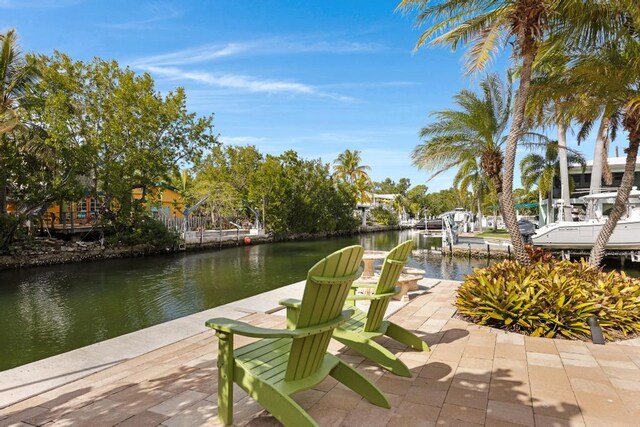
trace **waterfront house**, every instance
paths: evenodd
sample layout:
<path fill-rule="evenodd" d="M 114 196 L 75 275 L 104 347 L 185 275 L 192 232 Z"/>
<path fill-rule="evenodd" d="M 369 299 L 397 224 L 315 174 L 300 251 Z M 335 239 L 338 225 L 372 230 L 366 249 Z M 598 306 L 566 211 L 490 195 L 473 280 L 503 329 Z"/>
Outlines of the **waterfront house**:
<path fill-rule="evenodd" d="M 95 198 L 88 196 L 74 203 L 66 201 L 61 203 L 55 202 L 50 205 L 42 218 L 50 228 L 83 227 L 91 224 L 98 218 L 99 201 Z M 177 188 L 163 183 L 157 183 L 156 185 L 148 189 L 146 193 L 146 205 L 153 217 L 162 218 L 182 219 L 185 203 Z M 133 188 L 132 193 L 132 201 L 141 199 L 143 192 L 143 188 Z M 15 212 L 15 204 L 9 202 L 7 208 L 9 213 Z"/>

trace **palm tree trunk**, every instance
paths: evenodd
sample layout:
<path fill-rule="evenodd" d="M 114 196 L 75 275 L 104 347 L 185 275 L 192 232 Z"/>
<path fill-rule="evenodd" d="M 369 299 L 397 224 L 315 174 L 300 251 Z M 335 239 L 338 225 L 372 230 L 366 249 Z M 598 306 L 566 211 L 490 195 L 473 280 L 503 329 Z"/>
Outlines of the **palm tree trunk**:
<path fill-rule="evenodd" d="M 562 219 L 566 221 L 571 217 L 570 193 L 567 152 L 567 144 L 566 140 L 567 126 L 560 120 L 558 120 L 557 127 L 559 164 L 560 170 L 561 192 L 561 198 L 564 206 L 562 215 Z"/>
<path fill-rule="evenodd" d="M 606 142 L 609 124 L 609 119 L 603 116 L 600 123 L 595 144 L 593 163 L 591 174 L 590 189 L 590 195 L 599 192 L 602 184 L 603 164 L 604 147 Z"/>
<path fill-rule="evenodd" d="M 553 208 L 553 179 L 552 177 L 547 200 L 547 223 L 549 224 L 553 222 L 554 222 L 553 213 L 554 213 Z"/>
<path fill-rule="evenodd" d="M 626 212 L 629 195 L 635 180 L 635 172 L 638 147 L 640 144 L 640 112 L 636 111 L 635 112 L 626 114 L 624 118 L 624 127 L 629 133 L 629 146 L 627 150 L 626 164 L 620 187 L 619 187 L 614 204 L 608 219 L 602 228 L 591 251 L 589 261 L 589 265 L 595 267 L 599 266 L 605 254 L 606 245 L 622 215 Z"/>
<path fill-rule="evenodd" d="M 481 203 L 481 199 L 480 194 L 478 194 L 477 201 L 477 211 L 478 231 L 481 232 L 482 232 L 482 218 Z"/>
<path fill-rule="evenodd" d="M 497 226 L 497 211 L 498 210 L 494 209 L 493 222 L 493 231 L 496 232 L 498 227 Z"/>
<path fill-rule="evenodd" d="M 538 217 L 539 222 L 539 226 L 546 225 L 548 224 L 548 219 L 545 219 L 544 224 L 541 224 L 542 218 L 544 212 L 542 209 L 542 193 L 540 188 L 538 188 L 538 207 L 539 219 Z"/>
<path fill-rule="evenodd" d="M 513 183 L 517 146 L 518 142 L 522 135 L 525 116 L 525 110 L 531 79 L 532 67 L 536 53 L 536 48 L 533 40 L 522 42 L 529 48 L 522 51 L 523 60 L 520 81 L 516 96 L 515 106 L 511 128 L 507 138 L 506 145 L 502 191 L 499 197 L 504 221 L 510 236 L 516 259 L 526 265 L 530 265 L 531 261 L 526 251 L 523 240 L 518 228 L 513 195 Z"/>

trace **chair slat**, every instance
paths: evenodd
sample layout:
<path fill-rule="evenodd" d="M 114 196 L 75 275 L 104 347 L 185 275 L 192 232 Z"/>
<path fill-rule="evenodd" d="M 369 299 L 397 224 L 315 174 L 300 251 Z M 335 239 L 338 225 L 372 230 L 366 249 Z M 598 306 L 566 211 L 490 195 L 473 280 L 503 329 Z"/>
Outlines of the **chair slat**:
<path fill-rule="evenodd" d="M 348 292 L 357 272 L 364 249 L 359 246 L 353 246 L 333 254 L 320 262 L 310 269 L 295 328 L 307 327 L 326 322 L 337 317 L 341 314 Z M 327 349 L 331 333 L 326 332 L 307 337 L 294 339 L 291 349 L 291 355 L 287 369 L 286 379 L 291 380 L 303 378 L 313 374 L 322 364 L 323 356 Z"/>
<path fill-rule="evenodd" d="M 413 245 L 413 241 L 407 241 L 395 247 L 385 258 L 382 267 L 379 280 L 375 290 L 375 294 L 392 293 L 398 280 L 410 254 Z M 367 319 L 364 330 L 368 332 L 377 330 L 380 326 L 382 322 L 389 303 L 390 298 L 372 301 L 367 315 Z"/>

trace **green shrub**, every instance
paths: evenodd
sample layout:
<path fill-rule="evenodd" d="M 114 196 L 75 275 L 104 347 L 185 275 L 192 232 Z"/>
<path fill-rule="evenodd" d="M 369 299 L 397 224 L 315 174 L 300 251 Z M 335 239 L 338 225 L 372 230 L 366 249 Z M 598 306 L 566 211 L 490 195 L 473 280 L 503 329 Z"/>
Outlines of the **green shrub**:
<path fill-rule="evenodd" d="M 378 206 L 371 209 L 371 216 L 374 221 L 379 224 L 385 225 L 389 225 L 393 226 L 398 224 L 398 219 L 397 214 L 381 206 Z"/>
<path fill-rule="evenodd" d="M 116 234 L 112 240 L 128 245 L 147 244 L 155 246 L 171 246 L 177 241 L 177 237 L 176 233 L 170 231 L 159 221 L 149 217 L 139 219 L 133 226 L 120 227 Z"/>
<path fill-rule="evenodd" d="M 610 339 L 640 333 L 640 280 L 631 278 L 624 273 L 614 272 L 606 273 L 590 266 L 585 262 L 560 261 L 546 257 L 544 261 L 536 262 L 528 268 L 515 261 L 504 261 L 483 269 L 476 269 L 474 275 L 468 276 L 459 288 L 456 303 L 459 313 L 476 323 L 519 332 L 529 335 L 550 337 L 561 336 L 568 338 L 588 339 L 591 333 L 586 318 L 596 315 L 606 338 Z"/>

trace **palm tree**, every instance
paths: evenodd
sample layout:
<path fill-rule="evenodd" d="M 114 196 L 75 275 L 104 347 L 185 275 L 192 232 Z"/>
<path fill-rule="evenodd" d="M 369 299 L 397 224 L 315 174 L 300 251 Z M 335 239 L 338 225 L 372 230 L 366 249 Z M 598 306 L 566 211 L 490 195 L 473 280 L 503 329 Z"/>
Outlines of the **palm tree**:
<path fill-rule="evenodd" d="M 334 174 L 333 172 L 334 179 L 342 179 L 354 185 L 359 178 L 363 178 L 369 182 L 371 181 L 367 171 L 371 170 L 370 166 L 360 164 L 362 160 L 359 150 L 352 150 L 347 149 L 334 160 Z"/>
<path fill-rule="evenodd" d="M 421 129 L 420 135 L 425 141 L 415 147 L 412 154 L 413 164 L 419 168 L 434 172 L 431 178 L 442 172 L 464 164 L 476 162 L 476 157 L 480 158 L 479 166 L 499 192 L 502 185 L 501 171 L 503 160 L 502 147 L 505 140 L 504 133 L 508 122 L 511 109 L 511 87 L 510 78 L 505 86 L 496 74 L 489 74 L 481 82 L 482 96 L 467 90 L 460 91 L 453 99 L 459 108 L 434 112 L 432 116 L 437 120 Z"/>
<path fill-rule="evenodd" d="M 553 188 L 554 178 L 560 175 L 562 166 L 560 155 L 561 150 L 567 152 L 566 148 L 562 149 L 557 141 L 553 141 L 546 145 L 545 155 L 530 153 L 522 159 L 520 165 L 522 184 L 528 192 L 534 184 L 536 184 L 540 195 L 547 197 L 547 223 L 553 222 Z M 567 162 L 574 164 L 580 164 L 584 169 L 586 162 L 581 154 L 571 150 L 567 155 Z M 572 184 L 571 179 L 568 186 Z"/>
<path fill-rule="evenodd" d="M 544 0 L 445 0 L 431 4 L 428 0 L 402 0 L 397 9 L 407 12 L 418 11 L 417 25 L 427 24 L 431 25 L 419 38 L 415 48 L 420 48 L 426 43 L 449 45 L 454 49 L 463 44 L 472 44 L 467 56 L 466 70 L 472 72 L 484 69 L 487 63 L 501 47 L 511 41 L 514 57 L 520 61 L 520 82 L 515 99 L 515 106 L 510 130 L 506 142 L 502 191 L 499 195 L 505 222 L 511 238 L 516 258 L 527 265 L 530 261 L 517 225 L 513 194 L 513 182 L 517 145 L 525 130 L 525 109 L 530 87 L 533 65 L 542 42 L 548 37 L 554 39 L 554 46 L 598 41 L 596 27 L 599 23 L 610 31 L 616 24 L 623 25 L 611 9 L 608 2 L 585 2 L 581 0 L 565 0 L 561 2 L 551 2 Z M 550 37 L 559 29 L 562 37 Z"/>
<path fill-rule="evenodd" d="M 608 157 L 610 142 L 615 140 L 618 132 L 622 126 L 620 112 L 617 105 L 606 100 L 589 98 L 585 96 L 583 101 L 583 105 L 576 106 L 576 114 L 581 125 L 577 137 L 578 144 L 586 140 L 589 136 L 595 123 L 599 118 L 599 124 L 596 135 L 589 193 L 592 194 L 601 192 L 603 184 L 608 186 L 612 184 L 613 180 L 613 176 L 608 161 Z M 598 104 L 604 102 L 598 109 Z"/>
<path fill-rule="evenodd" d="M 478 227 L 478 231 L 482 231 L 482 207 L 484 198 L 493 191 L 492 185 L 487 178 L 486 174 L 482 171 L 475 159 L 470 159 L 461 165 L 453 180 L 453 186 L 461 195 L 467 193 L 470 189 L 477 204 L 476 208 Z"/>
<path fill-rule="evenodd" d="M 34 61 L 25 59 L 18 46 L 17 35 L 14 29 L 10 29 L 4 34 L 0 34 L 0 216 L 6 215 L 6 209 L 8 181 L 7 163 L 8 157 L 8 141 L 5 135 L 17 127 L 20 122 L 17 109 L 30 84 L 34 83 L 39 75 Z"/>
<path fill-rule="evenodd" d="M 532 79 L 531 92 L 528 102 L 527 113 L 534 124 L 541 127 L 554 126 L 557 133 L 557 140 L 558 156 L 560 165 L 559 173 L 561 188 L 561 199 L 564 205 L 563 217 L 567 218 L 571 214 L 567 141 L 567 131 L 573 118 L 570 113 L 575 103 L 581 103 L 580 88 L 575 86 L 575 82 L 567 71 L 568 58 L 565 51 L 560 51 L 545 56 L 535 63 Z"/>
<path fill-rule="evenodd" d="M 373 184 L 368 175 L 364 174 L 365 175 L 361 175 L 355 179 L 354 185 L 356 189 L 358 201 L 363 204 L 370 203 L 372 198 L 370 195 L 370 193 L 373 187 Z"/>
<path fill-rule="evenodd" d="M 621 184 L 618 190 L 615 202 L 608 219 L 598 236 L 590 254 L 589 264 L 595 266 L 599 266 L 605 253 L 605 247 L 619 220 L 626 211 L 626 204 L 634 182 L 637 154 L 640 143 L 640 4 L 631 2 L 617 12 L 626 20 L 626 27 L 617 33 L 614 40 L 606 40 L 599 46 L 578 56 L 574 62 L 571 71 L 582 83 L 585 90 L 589 97 L 601 100 L 600 105 L 608 105 L 614 112 L 611 116 L 620 118 L 620 122 L 628 134 L 629 145 L 626 150 L 626 162 Z"/>
<path fill-rule="evenodd" d="M 512 124 L 506 143 L 503 183 L 498 189 L 504 220 L 512 240 L 515 255 L 522 263 L 529 264 L 530 260 L 517 226 L 513 197 L 513 179 L 517 144 L 524 131 L 526 102 L 528 95 L 533 65 L 538 49 L 539 44 L 542 40 L 552 11 L 548 9 L 549 3 L 543 0 L 446 0 L 431 5 L 426 0 L 402 0 L 398 8 L 405 10 L 419 9 L 417 24 L 434 22 L 419 38 L 416 47 L 419 48 L 429 40 L 434 44 L 446 44 L 455 49 L 459 45 L 471 42 L 472 46 L 467 57 L 466 71 L 471 72 L 484 69 L 486 64 L 505 41 L 512 39 L 516 57 L 521 58 L 520 83 L 516 95 Z"/>

